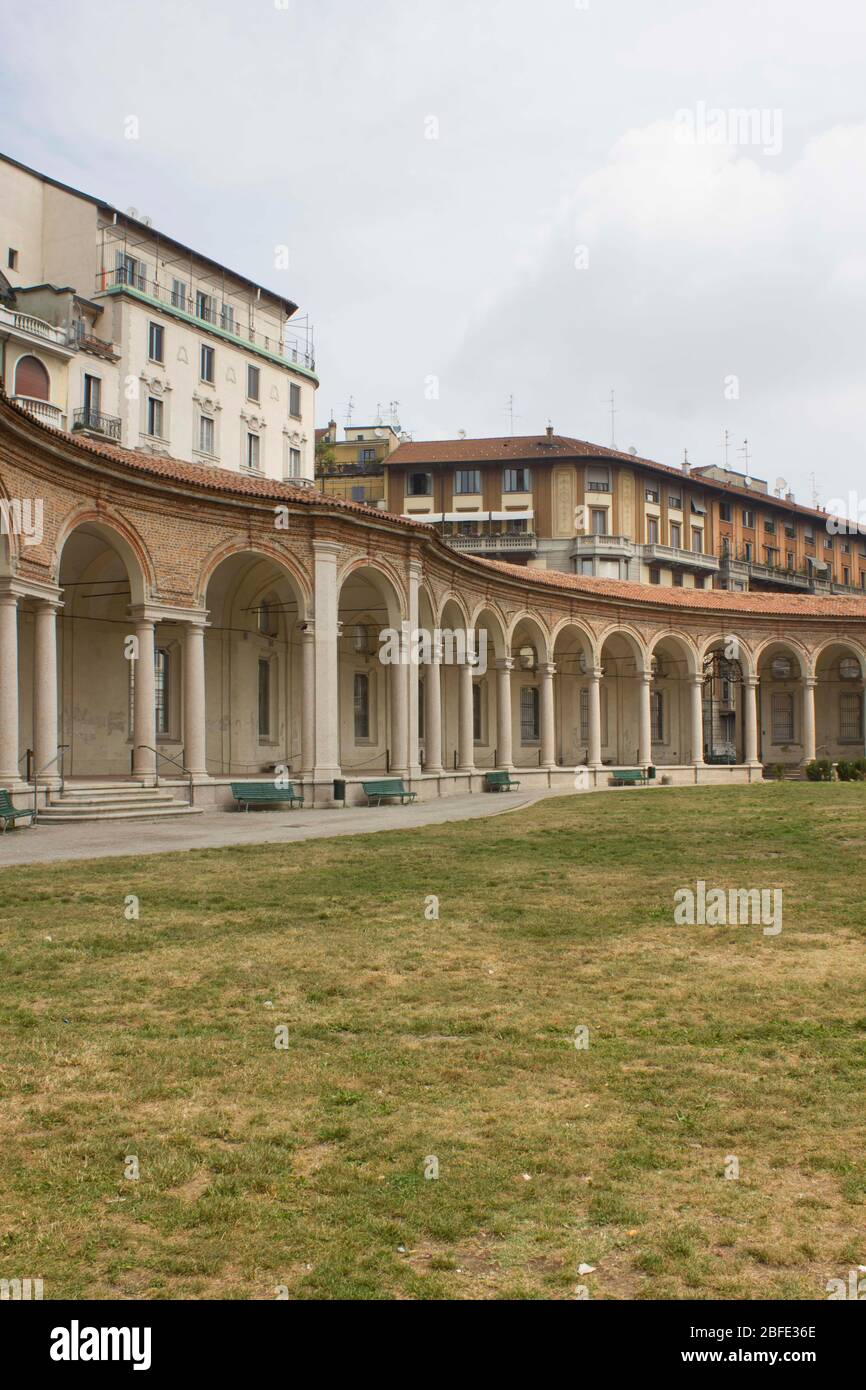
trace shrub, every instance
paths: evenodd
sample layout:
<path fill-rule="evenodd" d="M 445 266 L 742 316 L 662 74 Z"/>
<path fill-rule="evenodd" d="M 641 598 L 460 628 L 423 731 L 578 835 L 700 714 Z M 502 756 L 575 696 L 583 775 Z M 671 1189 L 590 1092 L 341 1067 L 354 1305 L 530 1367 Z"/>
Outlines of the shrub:
<path fill-rule="evenodd" d="M 839 780 L 844 782 L 855 780 L 856 772 L 853 763 L 847 760 L 841 759 L 836 763 L 836 773 Z"/>
<path fill-rule="evenodd" d="M 854 770 L 854 776 L 855 780 L 866 780 L 866 757 L 861 757 L 854 760 L 851 765 Z"/>
<path fill-rule="evenodd" d="M 784 765 L 780 763 L 776 763 L 768 766 L 765 771 L 765 775 L 770 779 L 780 781 L 784 779 Z"/>
<path fill-rule="evenodd" d="M 810 781 L 826 781 L 828 782 L 833 780 L 833 766 L 829 759 L 821 759 L 810 762 L 805 768 L 807 777 Z"/>

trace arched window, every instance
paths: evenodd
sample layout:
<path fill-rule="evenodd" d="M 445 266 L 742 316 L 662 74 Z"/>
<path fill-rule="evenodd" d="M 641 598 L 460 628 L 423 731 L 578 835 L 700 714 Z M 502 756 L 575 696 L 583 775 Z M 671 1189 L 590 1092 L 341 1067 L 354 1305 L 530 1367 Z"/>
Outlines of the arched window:
<path fill-rule="evenodd" d="M 50 378 L 47 370 L 39 359 L 31 355 L 27 355 L 20 358 L 16 366 L 15 375 L 15 395 L 46 401 L 50 401 Z"/>

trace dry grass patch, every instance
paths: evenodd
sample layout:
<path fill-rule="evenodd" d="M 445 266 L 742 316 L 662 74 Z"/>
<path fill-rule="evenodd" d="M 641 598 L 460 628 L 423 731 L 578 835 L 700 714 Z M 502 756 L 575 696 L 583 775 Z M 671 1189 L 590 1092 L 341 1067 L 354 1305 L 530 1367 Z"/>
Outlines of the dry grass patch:
<path fill-rule="evenodd" d="M 866 885 L 862 871 L 866 816 L 863 787 L 783 784 L 731 789 L 659 789 L 549 801 L 519 815 L 349 839 L 5 870 L 0 877 L 3 1067 L 0 1161 L 0 1277 L 43 1276 L 48 1297 L 270 1298 L 281 1285 L 295 1298 L 571 1298 L 581 1282 L 598 1298 L 822 1298 L 826 1281 L 865 1261 L 866 1172 L 860 1118 L 866 1059 Z M 701 879 L 728 887 L 782 886 L 785 929 L 774 939 L 755 929 L 674 926 L 673 891 Z M 124 920 L 124 897 L 133 892 L 142 904 L 138 922 Z M 426 895 L 439 895 L 440 919 L 425 920 Z M 139 1181 L 123 1178 L 128 1155 L 139 1158 Z M 738 1156 L 740 1180 L 724 1178 L 727 1155 Z M 578 1025 L 590 1028 L 589 1050 L 573 1046 Z M 424 1180 L 426 1157 L 438 1158 L 439 1180 Z M 288 1028 L 288 1049 L 274 1048 L 275 1027 Z"/>

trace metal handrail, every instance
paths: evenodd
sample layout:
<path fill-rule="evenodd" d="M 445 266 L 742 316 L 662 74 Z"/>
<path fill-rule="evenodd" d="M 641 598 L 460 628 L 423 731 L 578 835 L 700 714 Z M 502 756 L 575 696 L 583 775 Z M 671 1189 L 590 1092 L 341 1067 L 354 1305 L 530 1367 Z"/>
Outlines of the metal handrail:
<path fill-rule="evenodd" d="M 189 778 L 188 789 L 188 803 L 191 808 L 194 804 L 194 787 L 193 774 L 182 762 L 175 758 L 171 757 L 160 750 L 149 745 L 136 745 L 136 749 L 144 749 L 152 752 L 158 757 L 162 758 L 176 766 L 180 767 L 181 771 Z"/>
<path fill-rule="evenodd" d="M 42 767 L 33 772 L 34 799 L 34 823 L 38 821 L 38 788 L 40 775 L 59 760 L 60 766 L 60 791 L 64 791 L 65 781 L 63 763 L 65 752 L 69 750 L 71 745 L 59 745 L 57 754 Z"/>

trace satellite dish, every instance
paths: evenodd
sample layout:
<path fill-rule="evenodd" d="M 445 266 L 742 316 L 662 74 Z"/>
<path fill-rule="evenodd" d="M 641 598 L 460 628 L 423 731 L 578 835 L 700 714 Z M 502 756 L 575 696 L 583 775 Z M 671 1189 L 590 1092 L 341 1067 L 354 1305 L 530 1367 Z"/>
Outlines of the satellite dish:
<path fill-rule="evenodd" d="M 638 452 L 635 446 L 631 445 L 628 450 L 629 454 L 636 457 Z"/>
<path fill-rule="evenodd" d="M 780 496 L 788 491 L 788 485 L 786 480 L 781 477 L 777 477 L 775 484 L 775 490 Z"/>
<path fill-rule="evenodd" d="M 126 210 L 126 215 L 134 220 L 139 220 L 139 214 L 138 210 L 134 207 L 128 207 Z"/>
<path fill-rule="evenodd" d="M 140 220 L 144 226 L 148 227 L 152 227 L 152 220 L 151 216 L 146 214 L 142 214 Z"/>
<path fill-rule="evenodd" d="M 374 435 L 378 438 L 385 438 L 387 434 L 386 428 L 378 427 L 374 431 Z"/>
<path fill-rule="evenodd" d="M 463 439 L 467 438 L 467 433 L 463 428 L 458 431 L 458 438 Z"/>

